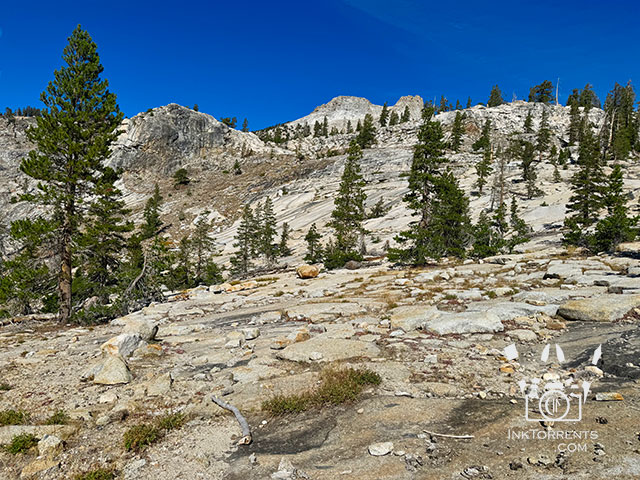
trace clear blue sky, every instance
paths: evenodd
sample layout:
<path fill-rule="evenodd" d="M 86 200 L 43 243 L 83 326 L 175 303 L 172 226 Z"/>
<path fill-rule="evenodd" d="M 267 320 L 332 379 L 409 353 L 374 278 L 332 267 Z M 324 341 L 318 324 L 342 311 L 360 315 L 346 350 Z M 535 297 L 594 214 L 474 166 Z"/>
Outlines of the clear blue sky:
<path fill-rule="evenodd" d="M 531 85 L 560 77 L 561 101 L 575 88 L 591 81 L 602 101 L 615 82 L 623 83 L 638 78 L 640 41 L 637 28 L 640 6 L 635 0 L 475 1 L 360 0 L 284 1 L 120 1 L 5 1 L 0 6 L 0 107 L 40 106 L 39 95 L 61 63 L 61 54 L 67 38 L 78 23 L 88 30 L 98 45 L 105 72 L 126 116 L 172 102 L 190 106 L 197 103 L 202 111 L 219 116 L 247 117 L 252 129 L 299 118 L 337 95 L 365 96 L 375 103 L 394 103 L 401 95 L 418 94 L 427 99 L 443 94 L 452 100 L 486 101 L 492 84 L 499 84 L 506 99 L 525 98 Z"/>

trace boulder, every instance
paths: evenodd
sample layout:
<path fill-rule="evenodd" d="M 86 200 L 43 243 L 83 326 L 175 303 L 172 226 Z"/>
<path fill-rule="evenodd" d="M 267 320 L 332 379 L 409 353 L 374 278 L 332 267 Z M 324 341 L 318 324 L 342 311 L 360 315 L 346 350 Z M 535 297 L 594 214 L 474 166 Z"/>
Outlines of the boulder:
<path fill-rule="evenodd" d="M 318 267 L 314 265 L 305 265 L 307 264 L 297 267 L 296 272 L 297 276 L 302 279 L 308 279 L 317 277 L 320 271 Z"/>
<path fill-rule="evenodd" d="M 123 333 L 119 335 L 108 340 L 108 341 L 101 345 L 100 349 L 104 354 L 109 355 L 121 356 L 125 358 L 131 355 L 139 346 L 142 341 L 141 336 L 137 333 Z"/>
<path fill-rule="evenodd" d="M 564 318 L 570 320 L 604 322 L 611 322 L 622 318 L 626 313 L 640 305 L 640 295 L 624 295 L 606 294 L 598 297 L 575 300 L 571 300 L 563 304 L 558 310 L 558 314 Z"/>
<path fill-rule="evenodd" d="M 154 340 L 158 330 L 158 323 L 150 318 L 136 317 L 126 320 L 123 332 L 124 333 L 138 334 L 144 341 L 149 341 Z"/>
<path fill-rule="evenodd" d="M 146 394 L 151 397 L 156 396 L 162 396 L 166 394 L 170 391 L 173 381 L 172 375 L 169 373 L 165 373 L 151 380 L 148 384 L 146 388 Z"/>
<path fill-rule="evenodd" d="M 362 263 L 354 260 L 349 260 L 351 261 L 346 262 L 344 266 L 344 268 L 348 269 L 349 270 L 356 270 L 362 267 Z"/>
<path fill-rule="evenodd" d="M 62 452 L 63 448 L 63 443 L 61 439 L 55 435 L 45 434 L 38 443 L 38 452 L 40 456 L 53 457 L 57 455 Z"/>
<path fill-rule="evenodd" d="M 501 320 L 497 315 L 488 311 L 483 312 L 442 313 L 425 325 L 426 329 L 432 332 L 440 335 L 453 334 L 480 333 L 492 333 L 504 330 Z"/>
<path fill-rule="evenodd" d="M 124 384 L 128 383 L 132 380 L 132 376 L 126 363 L 122 357 L 118 355 L 107 355 L 105 360 L 102 366 L 94 376 L 93 383 L 107 385 L 111 385 Z"/>
<path fill-rule="evenodd" d="M 356 357 L 374 357 L 378 355 L 379 351 L 378 347 L 371 343 L 362 341 L 332 338 L 327 338 L 319 336 L 303 342 L 297 343 L 293 343 L 277 353 L 276 357 L 283 360 L 287 360 L 299 362 L 306 362 L 320 358 L 328 362 L 343 360 Z"/>
<path fill-rule="evenodd" d="M 390 320 L 392 328 L 400 328 L 407 332 L 418 329 L 422 329 L 427 322 L 438 316 L 443 312 L 438 311 L 436 307 L 430 306 L 414 306 L 402 306 L 394 308 L 390 312 Z"/>
<path fill-rule="evenodd" d="M 368 452 L 373 456 L 383 456 L 388 454 L 392 452 L 394 446 L 392 442 L 382 442 L 376 443 L 369 445 Z"/>

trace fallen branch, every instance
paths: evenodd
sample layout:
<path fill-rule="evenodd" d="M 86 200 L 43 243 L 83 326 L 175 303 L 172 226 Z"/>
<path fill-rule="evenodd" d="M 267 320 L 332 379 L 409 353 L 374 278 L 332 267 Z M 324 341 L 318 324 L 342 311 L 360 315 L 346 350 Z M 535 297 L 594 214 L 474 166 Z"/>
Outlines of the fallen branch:
<path fill-rule="evenodd" d="M 132 282 L 125 291 L 123 295 L 125 299 L 129 293 L 134 289 L 137 284 L 144 276 L 146 272 L 148 256 L 147 258 L 147 252 L 143 251 L 144 260 L 143 265 L 143 267 L 140 273 Z"/>
<path fill-rule="evenodd" d="M 472 435 L 460 435 L 442 434 L 425 430 L 423 431 L 433 436 L 456 439 L 472 439 L 475 437 Z"/>
<path fill-rule="evenodd" d="M 252 442 L 252 438 L 250 428 L 246 420 L 237 408 L 231 405 L 224 402 L 216 397 L 212 395 L 211 400 L 216 404 L 222 408 L 232 412 L 235 416 L 242 430 L 243 437 L 237 442 L 237 445 L 247 445 Z"/>

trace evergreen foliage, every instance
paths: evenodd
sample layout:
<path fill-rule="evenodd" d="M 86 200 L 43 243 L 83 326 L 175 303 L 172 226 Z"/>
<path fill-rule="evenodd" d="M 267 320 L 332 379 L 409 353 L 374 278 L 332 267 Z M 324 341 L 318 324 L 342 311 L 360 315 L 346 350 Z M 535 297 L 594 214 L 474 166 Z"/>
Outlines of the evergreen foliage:
<path fill-rule="evenodd" d="M 491 90 L 489 98 L 487 104 L 488 107 L 495 107 L 501 105 L 505 103 L 502 96 L 502 93 L 498 85 L 494 85 Z"/>
<path fill-rule="evenodd" d="M 554 87 L 553 83 L 548 80 L 544 80 L 541 84 L 531 87 L 528 100 L 529 102 L 544 103 L 549 103 L 553 101 L 554 97 L 554 92 L 553 94 Z"/>
<path fill-rule="evenodd" d="M 373 122 L 373 118 L 370 114 L 366 114 L 362 124 L 358 123 L 360 127 L 359 132 L 356 136 L 355 139 L 362 150 L 369 148 L 376 143 L 376 129 Z"/>
<path fill-rule="evenodd" d="M 379 125 L 383 127 L 387 125 L 389 118 L 389 112 L 387 103 L 386 101 L 383 105 L 381 114 L 379 118 Z"/>
<path fill-rule="evenodd" d="M 320 242 L 322 236 L 317 230 L 316 224 L 314 222 L 310 228 L 308 232 L 305 236 L 305 240 L 307 244 L 307 252 L 304 258 L 307 262 L 312 263 L 317 263 L 321 261 L 323 255 L 322 248 Z"/>
<path fill-rule="evenodd" d="M 451 149 L 455 152 L 459 152 L 460 148 L 462 144 L 462 138 L 464 134 L 465 130 L 464 121 L 466 117 L 465 113 L 458 111 L 456 114 L 452 127 L 451 142 Z"/>

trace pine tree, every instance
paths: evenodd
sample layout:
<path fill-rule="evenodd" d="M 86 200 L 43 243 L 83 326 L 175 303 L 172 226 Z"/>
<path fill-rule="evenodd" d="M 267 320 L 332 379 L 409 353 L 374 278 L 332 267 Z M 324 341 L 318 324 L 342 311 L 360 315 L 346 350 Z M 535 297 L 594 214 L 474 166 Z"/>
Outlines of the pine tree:
<path fill-rule="evenodd" d="M 69 320 L 72 310 L 72 283 L 73 249 L 83 222 L 82 213 L 87 199 L 95 192 L 96 172 L 102 171 L 102 163 L 110 154 L 110 147 L 119 133 L 117 129 L 123 117 L 116 103 L 116 95 L 108 90 L 108 82 L 99 77 L 103 70 L 97 51 L 97 47 L 87 32 L 78 26 L 69 38 L 69 43 L 62 53 L 66 65 L 54 73 L 54 79 L 40 97 L 47 109 L 36 120 L 36 126 L 29 129 L 26 134 L 35 147 L 22 162 L 20 168 L 22 172 L 38 181 L 39 193 L 32 195 L 24 195 L 22 199 L 47 207 L 51 213 L 60 255 L 58 286 L 60 306 L 58 319 L 63 323 Z"/>
<path fill-rule="evenodd" d="M 353 133 L 353 129 L 351 120 L 348 120 L 347 122 L 346 129 L 346 133 L 349 134 Z"/>
<path fill-rule="evenodd" d="M 269 264 L 273 263 L 277 255 L 277 244 L 275 244 L 276 230 L 276 218 L 273 209 L 273 204 L 269 196 L 267 197 L 261 209 L 256 215 L 259 219 L 258 221 L 259 235 L 259 253 L 264 256 Z"/>
<path fill-rule="evenodd" d="M 339 251 L 346 254 L 356 251 L 361 237 L 365 234 L 363 223 L 366 218 L 365 207 L 366 195 L 364 191 L 365 182 L 361 174 L 359 162 L 362 158 L 362 151 L 357 141 L 351 141 L 341 180 L 334 202 L 334 209 L 331 214 L 332 219 L 329 225 L 335 230 L 336 247 Z"/>
<path fill-rule="evenodd" d="M 505 238 L 508 231 L 508 224 L 506 220 L 506 208 L 503 202 L 494 213 L 491 219 L 486 211 L 482 211 L 476 224 L 473 228 L 473 243 L 472 256 L 482 258 L 498 254 L 502 252 L 506 244 Z"/>
<path fill-rule="evenodd" d="M 134 230 L 133 222 L 126 220 L 130 212 L 125 206 L 121 192 L 114 184 L 119 178 L 119 173 L 106 166 L 97 182 L 94 191 L 96 198 L 89 207 L 85 219 L 85 228 L 78 240 L 81 269 L 90 285 L 90 291 L 86 292 L 85 297 L 97 295 L 103 303 L 108 303 L 110 293 L 115 293 L 118 286 L 122 258 L 128 242 L 125 235 Z"/>
<path fill-rule="evenodd" d="M 554 98 L 553 90 L 554 86 L 552 82 L 548 80 L 544 80 L 541 84 L 531 87 L 528 102 L 546 103 L 550 103 Z"/>
<path fill-rule="evenodd" d="M 394 110 L 390 115 L 389 126 L 393 126 L 398 124 L 399 122 L 400 124 L 400 119 L 398 115 Z"/>
<path fill-rule="evenodd" d="M 141 228 L 142 239 L 147 239 L 156 236 L 163 224 L 160 219 L 160 210 L 163 199 L 160 193 L 158 184 L 156 182 L 154 189 L 154 193 L 147 201 L 144 208 L 143 217 L 145 221 Z"/>
<path fill-rule="evenodd" d="M 387 103 L 386 101 L 383 105 L 381 114 L 379 118 L 379 125 L 383 127 L 387 125 L 389 118 L 389 112 Z"/>
<path fill-rule="evenodd" d="M 470 96 L 469 96 L 467 101 L 466 108 L 468 109 L 472 107 L 472 100 Z"/>
<path fill-rule="evenodd" d="M 322 124 L 319 123 L 321 122 L 316 121 L 314 124 L 314 137 L 317 138 L 321 136 L 322 136 Z"/>
<path fill-rule="evenodd" d="M 454 152 L 459 152 L 460 148 L 462 144 L 462 137 L 465 131 L 464 121 L 466 116 L 463 112 L 457 111 L 452 127 L 451 143 L 451 147 Z"/>
<path fill-rule="evenodd" d="M 187 185 L 190 183 L 190 179 L 188 175 L 188 171 L 184 168 L 180 168 L 174 173 L 173 177 L 174 183 L 174 187 L 177 188 L 182 185 Z"/>
<path fill-rule="evenodd" d="M 214 242 L 210 235 L 211 226 L 204 218 L 200 218 L 195 223 L 195 230 L 190 239 L 191 249 L 195 257 L 195 261 L 193 265 L 193 285 L 218 283 L 221 279 L 220 268 L 211 260 L 211 253 L 214 247 Z"/>
<path fill-rule="evenodd" d="M 20 245 L 18 252 L 4 263 L 0 272 L 0 317 L 8 315 L 23 315 L 35 313 L 43 302 L 45 312 L 50 305 L 57 309 L 58 296 L 56 289 L 55 273 L 51 272 L 45 260 L 46 254 L 56 242 L 53 236 L 55 230 L 51 221 L 43 218 L 17 220 L 13 222 L 10 229 L 10 235 L 13 241 Z"/>
<path fill-rule="evenodd" d="M 579 141 L 581 129 L 581 125 L 582 121 L 580 113 L 578 100 L 576 99 L 575 101 L 571 101 L 570 106 L 570 113 L 569 136 L 569 144 L 572 145 Z"/>
<path fill-rule="evenodd" d="M 481 135 L 477 141 L 473 143 L 472 148 L 475 151 L 482 150 L 486 150 L 490 148 L 491 140 L 490 141 L 491 119 L 486 119 L 482 129 Z"/>
<path fill-rule="evenodd" d="M 279 256 L 284 257 L 291 255 L 292 251 L 288 245 L 288 241 L 290 233 L 290 228 L 288 223 L 284 222 L 282 225 L 281 235 L 278 247 L 278 252 Z"/>
<path fill-rule="evenodd" d="M 478 188 L 480 196 L 482 194 L 484 185 L 487 183 L 487 178 L 493 170 L 492 163 L 492 151 L 491 147 L 484 149 L 481 159 L 477 163 L 475 167 L 478 178 L 476 184 Z"/>
<path fill-rule="evenodd" d="M 242 277 L 247 275 L 249 271 L 253 268 L 252 261 L 255 254 L 255 242 L 256 233 L 254 213 L 249 205 L 245 205 L 235 238 L 234 246 L 237 250 L 230 260 L 233 273 Z"/>
<path fill-rule="evenodd" d="M 329 133 L 328 122 L 328 118 L 325 116 L 323 120 L 322 129 L 322 136 L 327 137 Z"/>
<path fill-rule="evenodd" d="M 524 126 L 523 126 L 525 134 L 526 133 L 533 133 L 533 123 L 532 114 L 531 110 L 529 110 L 525 119 Z"/>
<path fill-rule="evenodd" d="M 373 118 L 370 114 L 366 114 L 358 134 L 355 139 L 362 150 L 369 148 L 376 143 L 376 131 L 375 127 L 373 123 Z"/>
<path fill-rule="evenodd" d="M 406 105 L 401 118 L 401 123 L 405 123 L 411 120 L 411 114 L 408 105 Z"/>
<path fill-rule="evenodd" d="M 631 151 L 638 149 L 638 117 L 634 109 L 636 94 L 630 81 L 625 87 L 616 83 L 612 90 L 607 96 L 604 107 L 605 113 L 605 124 L 603 130 L 603 140 L 605 144 L 608 157 L 618 160 L 622 160 L 626 159 Z"/>
<path fill-rule="evenodd" d="M 249 131 L 248 126 L 248 119 L 246 118 L 244 118 L 242 125 L 242 132 L 247 132 Z"/>
<path fill-rule="evenodd" d="M 590 243 L 592 247 L 595 251 L 612 251 L 620 243 L 634 240 L 638 232 L 637 225 L 639 218 L 629 216 L 623 189 L 624 184 L 623 179 L 622 170 L 619 164 L 616 164 L 608 178 L 603 203 L 607 210 L 607 215 L 596 224 L 594 235 Z"/>
<path fill-rule="evenodd" d="M 389 260 L 424 265 L 432 258 L 438 258 L 444 255 L 461 255 L 468 241 L 469 225 L 467 210 L 469 205 L 453 177 L 445 170 L 446 158 L 444 154 L 445 147 L 441 124 L 433 118 L 434 110 L 432 105 L 426 104 L 422 114 L 422 123 L 418 131 L 418 142 L 415 147 L 411 168 L 408 177 L 409 192 L 403 199 L 419 219 L 410 223 L 410 229 L 400 233 L 395 239 L 402 247 L 389 250 Z"/>
<path fill-rule="evenodd" d="M 549 149 L 551 136 L 551 130 L 549 126 L 548 113 L 546 109 L 544 109 L 542 115 L 541 121 L 537 135 L 536 142 L 536 149 L 540 154 L 540 156 Z"/>
<path fill-rule="evenodd" d="M 510 227 L 510 236 L 507 242 L 509 252 L 512 252 L 517 245 L 529 241 L 531 229 L 522 218 L 518 215 L 518 207 L 515 196 L 512 196 L 510 208 L 510 219 L 509 223 Z"/>
<path fill-rule="evenodd" d="M 519 149 L 518 153 L 521 161 L 522 177 L 526 184 L 527 198 L 530 199 L 539 196 L 543 193 L 537 186 L 537 175 L 535 161 L 535 148 L 533 144 L 527 141 L 521 141 L 519 144 Z"/>
<path fill-rule="evenodd" d="M 322 260 L 322 249 L 320 243 L 320 239 L 323 237 L 318 233 L 315 222 L 313 223 L 310 228 L 308 232 L 305 236 L 305 240 L 307 243 L 307 252 L 304 258 L 307 262 L 312 263 L 316 263 Z"/>
<path fill-rule="evenodd" d="M 491 90 L 489 99 L 487 103 L 488 108 L 489 107 L 495 107 L 501 105 L 505 103 L 502 96 L 502 93 L 498 85 L 494 85 Z"/>
<path fill-rule="evenodd" d="M 456 105 L 455 110 L 462 110 L 462 106 L 459 100 L 456 100 Z"/>
<path fill-rule="evenodd" d="M 567 216 L 565 220 L 565 229 L 564 242 L 572 245 L 587 246 L 589 229 L 598 221 L 598 214 L 604 203 L 603 193 L 604 187 L 603 181 L 604 175 L 601 167 L 599 147 L 597 140 L 590 131 L 587 131 L 579 147 L 578 170 L 571 179 L 572 194 L 567 205 Z"/>

